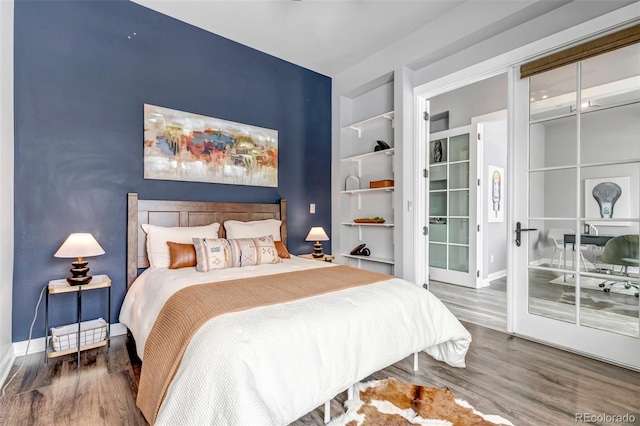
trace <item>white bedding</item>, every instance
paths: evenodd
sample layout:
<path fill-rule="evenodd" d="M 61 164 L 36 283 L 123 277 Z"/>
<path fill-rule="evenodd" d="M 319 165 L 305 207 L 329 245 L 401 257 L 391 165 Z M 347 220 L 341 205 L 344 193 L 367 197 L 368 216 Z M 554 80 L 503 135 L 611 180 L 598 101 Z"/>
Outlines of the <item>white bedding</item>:
<path fill-rule="evenodd" d="M 435 358 L 457 367 L 464 367 L 464 358 L 471 340 L 470 334 L 437 298 L 419 286 L 397 278 L 386 281 L 290 302 L 222 315 L 209 321 L 195 333 L 167 393 L 157 418 L 157 424 L 184 424 L 285 425 L 312 410 L 356 382 L 414 352 L 424 350 Z M 286 272 L 310 268 L 332 267 L 329 263 L 292 257 L 279 264 L 227 269 L 201 273 L 192 268 L 173 270 L 162 268 L 146 270 L 131 287 L 122 306 L 120 321 L 130 329 L 136 341 L 138 354 L 142 358 L 147 337 L 163 304 L 176 291 L 191 284 Z"/>

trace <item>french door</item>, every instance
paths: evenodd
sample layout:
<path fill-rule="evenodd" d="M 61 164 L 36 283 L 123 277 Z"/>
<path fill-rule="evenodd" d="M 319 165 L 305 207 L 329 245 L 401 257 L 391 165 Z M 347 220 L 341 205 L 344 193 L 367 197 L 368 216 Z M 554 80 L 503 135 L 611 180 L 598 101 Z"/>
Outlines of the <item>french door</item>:
<path fill-rule="evenodd" d="M 513 330 L 518 334 L 636 369 L 640 369 L 640 302 L 638 296 L 640 254 L 638 248 L 640 229 L 640 61 L 640 45 L 637 44 L 523 79 L 513 79 L 514 129 L 514 238 L 520 235 L 520 245 L 514 247 L 513 304 Z M 516 233 L 516 221 L 522 231 Z"/>
<path fill-rule="evenodd" d="M 429 277 L 434 280 L 471 287 L 475 287 L 480 275 L 476 265 L 477 236 L 478 232 L 478 204 L 477 162 L 480 157 L 477 152 L 478 126 L 470 125 L 429 134 L 427 156 L 428 172 L 429 262 Z"/>

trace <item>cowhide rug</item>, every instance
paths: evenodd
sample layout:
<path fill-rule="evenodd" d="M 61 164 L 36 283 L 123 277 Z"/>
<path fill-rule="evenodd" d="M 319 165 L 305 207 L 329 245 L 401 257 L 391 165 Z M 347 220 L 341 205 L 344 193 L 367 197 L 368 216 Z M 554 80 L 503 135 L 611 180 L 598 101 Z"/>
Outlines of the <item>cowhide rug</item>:
<path fill-rule="evenodd" d="M 409 425 L 442 426 L 452 425 L 457 426 L 514 425 L 498 415 L 484 415 L 475 410 L 471 405 L 464 401 L 456 398 L 448 388 L 442 389 L 402 383 L 392 378 L 382 380 L 356 384 L 353 398 L 345 402 L 346 413 L 334 419 L 329 426 L 400 426 Z"/>

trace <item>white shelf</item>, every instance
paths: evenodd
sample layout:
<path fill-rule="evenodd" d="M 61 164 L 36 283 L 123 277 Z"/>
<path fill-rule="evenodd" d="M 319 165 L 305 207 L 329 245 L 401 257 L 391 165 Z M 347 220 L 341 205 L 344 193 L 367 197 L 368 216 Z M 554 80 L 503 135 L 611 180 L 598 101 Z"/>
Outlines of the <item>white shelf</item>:
<path fill-rule="evenodd" d="M 390 223 L 362 223 L 348 222 L 344 222 L 340 224 L 342 225 L 349 226 L 366 226 L 387 227 L 394 227 L 394 224 Z"/>
<path fill-rule="evenodd" d="M 341 254 L 342 257 L 357 259 L 374 262 L 388 264 L 393 265 L 395 261 L 388 259 L 371 256 L 360 256 L 348 254 Z"/>
<path fill-rule="evenodd" d="M 358 161 L 365 158 L 374 156 L 387 155 L 393 155 L 395 150 L 395 148 L 392 148 L 384 150 L 371 152 L 359 155 L 348 157 L 341 159 L 341 161 L 348 162 Z"/>
<path fill-rule="evenodd" d="M 344 111 L 348 113 L 340 122 L 340 157 L 336 159 L 340 174 L 342 185 L 339 192 L 344 199 L 337 207 L 341 220 L 336 224 L 342 236 L 340 246 L 335 249 L 345 257 L 341 264 L 348 260 L 355 267 L 394 274 L 394 245 L 396 227 L 394 223 L 395 193 L 394 186 L 371 188 L 369 181 L 390 180 L 386 184 L 393 185 L 396 148 L 394 141 L 395 115 L 393 109 L 393 82 L 381 83 L 378 88 L 367 92 L 366 96 L 360 95 L 353 97 Z M 362 244 L 363 236 L 370 245 L 379 248 L 375 251 L 378 256 L 354 256 L 349 254 L 354 246 Z M 353 218 L 384 217 L 388 223 L 355 223 Z M 387 149 L 374 150 L 375 140 L 385 140 L 391 147 Z M 359 182 L 355 183 L 351 176 L 358 178 Z"/>
<path fill-rule="evenodd" d="M 359 134 L 363 128 L 381 121 L 394 121 L 394 111 L 390 111 L 379 115 L 342 127 L 343 130 L 356 130 Z"/>
<path fill-rule="evenodd" d="M 383 187 L 379 188 L 372 188 L 353 190 L 345 191 L 341 191 L 341 193 L 346 194 L 359 194 L 373 192 L 377 192 L 386 191 L 390 192 L 394 190 L 394 187 Z"/>

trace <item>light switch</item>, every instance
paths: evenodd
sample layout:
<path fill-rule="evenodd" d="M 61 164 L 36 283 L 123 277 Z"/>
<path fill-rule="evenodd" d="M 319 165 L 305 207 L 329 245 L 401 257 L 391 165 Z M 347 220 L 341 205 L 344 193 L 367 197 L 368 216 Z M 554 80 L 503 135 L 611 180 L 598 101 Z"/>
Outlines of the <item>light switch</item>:
<path fill-rule="evenodd" d="M 310 206 L 310 212 L 311 214 L 315 214 L 315 207 L 316 207 L 314 203 L 311 203 Z"/>

